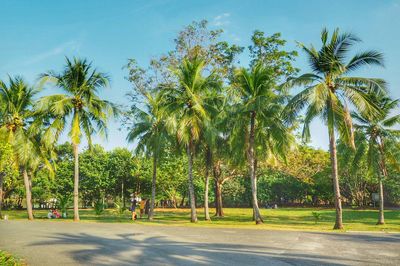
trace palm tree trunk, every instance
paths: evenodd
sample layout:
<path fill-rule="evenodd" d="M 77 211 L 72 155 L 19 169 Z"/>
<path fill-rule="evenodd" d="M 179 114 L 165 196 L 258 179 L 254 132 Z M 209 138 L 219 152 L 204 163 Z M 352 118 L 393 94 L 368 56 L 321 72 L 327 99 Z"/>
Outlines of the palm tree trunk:
<path fill-rule="evenodd" d="M 219 209 L 217 196 L 218 192 L 217 191 L 217 186 L 218 186 L 217 181 L 214 176 L 214 189 L 215 197 L 214 201 L 215 209 L 215 216 L 218 216 L 218 211 Z"/>
<path fill-rule="evenodd" d="M 208 199 L 209 191 L 209 171 L 212 164 L 212 155 L 211 151 L 209 147 L 207 147 L 206 156 L 206 166 L 205 181 L 205 185 L 204 204 L 204 208 L 205 220 L 207 221 L 212 219 L 210 219 L 209 208 L 209 197 Z"/>
<path fill-rule="evenodd" d="M 384 201 L 383 182 L 383 178 L 387 178 L 387 172 L 385 160 L 384 147 L 384 141 L 382 137 L 379 138 L 381 142 L 379 146 L 380 156 L 381 154 L 380 169 L 382 175 L 379 176 L 379 214 L 378 225 L 382 225 L 385 224 L 384 217 Z"/>
<path fill-rule="evenodd" d="M 222 194 L 222 184 L 220 182 L 216 181 L 216 202 L 217 202 L 216 206 L 217 206 L 216 210 L 216 214 L 215 216 L 219 217 L 223 217 L 224 215 L 223 207 Z"/>
<path fill-rule="evenodd" d="M 381 176 L 379 179 L 379 218 L 377 224 L 378 225 L 383 225 L 385 224 L 384 217 L 384 201 L 383 184 Z"/>
<path fill-rule="evenodd" d="M 206 170 L 207 174 L 206 172 L 205 187 L 204 204 L 204 208 L 205 220 L 207 221 L 211 220 L 210 218 L 209 209 L 209 205 L 208 201 L 209 201 L 208 197 L 209 191 L 209 177 L 208 170 Z"/>
<path fill-rule="evenodd" d="M 2 213 L 3 199 L 3 183 L 5 174 L 4 173 L 0 173 L 0 219 L 3 219 Z"/>
<path fill-rule="evenodd" d="M 191 137 L 187 146 L 188 166 L 188 180 L 189 192 L 189 196 L 191 211 L 191 222 L 197 222 L 197 215 L 196 210 L 194 189 L 193 180 L 193 175 L 192 171 L 193 163 L 192 161 L 193 157 L 193 145 Z"/>
<path fill-rule="evenodd" d="M 152 192 L 150 206 L 150 210 L 148 215 L 148 219 L 151 220 L 153 220 L 154 212 L 155 199 L 156 191 L 156 185 L 157 167 L 157 157 L 155 153 L 154 152 L 153 159 L 153 168 L 152 185 Z"/>
<path fill-rule="evenodd" d="M 337 157 L 335 136 L 333 128 L 329 130 L 330 152 L 331 165 L 332 175 L 333 184 L 335 200 L 336 218 L 335 224 L 333 229 L 343 229 L 342 216 L 342 209 L 341 198 L 339 182 L 338 173 Z"/>
<path fill-rule="evenodd" d="M 30 178 L 26 169 L 24 167 L 23 172 L 24 182 L 26 193 L 26 206 L 29 220 L 33 220 L 34 219 L 33 214 L 32 203 L 31 184 Z"/>
<path fill-rule="evenodd" d="M 73 192 L 74 198 L 74 221 L 78 221 L 80 220 L 79 215 L 79 161 L 78 144 L 73 144 L 74 160 L 74 194 Z"/>
<path fill-rule="evenodd" d="M 218 217 L 223 217 L 224 215 L 223 209 L 222 194 L 222 185 L 220 181 L 221 174 L 220 163 L 218 160 L 216 163 L 213 163 L 213 174 L 215 185 L 215 205 L 216 211 L 215 216 Z"/>
<path fill-rule="evenodd" d="M 121 187 L 121 198 L 123 205 L 124 210 L 126 208 L 126 204 L 124 194 L 124 184 L 125 180 L 126 179 L 122 178 Z"/>
<path fill-rule="evenodd" d="M 254 214 L 254 219 L 257 225 L 263 223 L 263 220 L 258 206 L 257 193 L 256 171 L 256 162 L 254 149 L 255 131 L 255 122 L 256 114 L 253 110 L 253 112 L 251 112 L 250 131 L 249 142 L 249 157 L 250 173 L 252 192 L 252 202 Z"/>

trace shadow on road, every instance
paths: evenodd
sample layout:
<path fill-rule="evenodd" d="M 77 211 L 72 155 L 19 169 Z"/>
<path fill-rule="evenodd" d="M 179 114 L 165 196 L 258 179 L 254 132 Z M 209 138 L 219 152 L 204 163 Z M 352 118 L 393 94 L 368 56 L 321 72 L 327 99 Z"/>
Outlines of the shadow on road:
<path fill-rule="evenodd" d="M 348 233 L 343 234 L 339 233 L 340 234 L 334 233 L 330 233 L 329 236 L 332 239 L 339 241 L 348 241 L 353 243 L 356 242 L 365 244 L 370 243 L 368 244 L 393 243 L 400 243 L 400 234 L 386 234 L 376 233 L 376 235 L 367 234 L 359 233 L 356 234 Z M 321 233 L 314 232 L 309 234 L 320 235 L 325 235 L 328 233 Z"/>
<path fill-rule="evenodd" d="M 217 265 L 239 265 L 243 264 L 248 265 L 282 265 L 286 264 L 305 265 L 344 265 L 353 262 L 362 263 L 362 261 L 351 260 L 330 256 L 325 256 L 285 251 L 285 249 L 271 248 L 264 246 L 256 246 L 236 244 L 206 243 L 194 243 L 173 241 L 169 240 L 165 237 L 144 237 L 140 234 L 120 234 L 112 238 L 91 235 L 86 233 L 78 234 L 60 234 L 56 236 L 51 236 L 46 240 L 34 243 L 33 246 L 51 245 L 64 245 L 69 247 L 65 251 L 65 255 L 70 256 L 76 263 L 103 265 L 128 265 L 137 264 L 141 265 L 145 264 L 152 265 L 168 264 L 179 265 L 204 264 Z"/>

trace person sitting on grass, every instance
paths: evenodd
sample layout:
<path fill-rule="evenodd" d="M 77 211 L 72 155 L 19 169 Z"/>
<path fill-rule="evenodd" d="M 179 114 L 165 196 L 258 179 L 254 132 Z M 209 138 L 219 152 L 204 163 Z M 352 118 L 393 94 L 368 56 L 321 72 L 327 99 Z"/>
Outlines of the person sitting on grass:
<path fill-rule="evenodd" d="M 54 209 L 52 213 L 53 213 L 53 218 L 56 218 L 57 219 L 61 217 L 61 215 L 57 209 Z"/>
<path fill-rule="evenodd" d="M 136 194 L 131 194 L 131 204 L 132 202 L 131 206 L 130 211 L 131 209 L 132 216 L 132 220 L 136 220 L 137 218 L 136 211 L 136 207 L 137 201 Z"/>
<path fill-rule="evenodd" d="M 49 219 L 52 219 L 53 217 L 53 213 L 52 209 L 50 209 L 47 215 L 48 220 Z"/>

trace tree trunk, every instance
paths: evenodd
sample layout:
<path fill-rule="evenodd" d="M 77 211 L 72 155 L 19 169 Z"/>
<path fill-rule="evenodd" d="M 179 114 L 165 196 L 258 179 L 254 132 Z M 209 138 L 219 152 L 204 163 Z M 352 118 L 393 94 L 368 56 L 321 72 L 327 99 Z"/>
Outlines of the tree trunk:
<path fill-rule="evenodd" d="M 153 220 L 154 212 L 155 199 L 156 191 L 156 184 L 157 166 L 157 158 L 155 153 L 153 156 L 153 168 L 152 185 L 152 193 L 151 197 L 150 208 L 149 212 L 148 217 L 149 220 Z"/>
<path fill-rule="evenodd" d="M 74 221 L 78 221 L 80 220 L 79 215 L 79 161 L 78 144 L 73 144 L 74 160 L 74 193 L 73 191 L 74 199 Z"/>
<path fill-rule="evenodd" d="M 185 193 L 182 198 L 181 200 L 180 207 L 183 208 L 184 207 L 184 203 L 186 195 L 186 193 Z"/>
<path fill-rule="evenodd" d="M 2 213 L 3 199 L 4 195 L 3 197 L 3 187 L 4 175 L 5 177 L 4 173 L 0 173 L 0 219 L 3 219 Z"/>
<path fill-rule="evenodd" d="M 216 182 L 216 212 L 215 216 L 219 217 L 223 217 L 224 215 L 223 207 L 222 194 L 222 184 L 217 181 Z"/>
<path fill-rule="evenodd" d="M 192 160 L 193 158 L 193 144 L 191 139 L 190 138 L 188 146 L 187 144 L 188 167 L 188 182 L 189 192 L 189 196 L 191 211 L 191 222 L 197 222 L 197 215 L 196 210 L 194 189 L 193 180 L 192 168 L 193 164 Z"/>
<path fill-rule="evenodd" d="M 384 201 L 383 184 L 381 176 L 379 179 L 379 218 L 377 224 L 379 225 L 383 225 L 385 224 L 384 217 Z"/>
<path fill-rule="evenodd" d="M 209 173 L 210 167 L 212 164 L 212 153 L 209 147 L 207 147 L 206 156 L 206 166 L 205 181 L 205 185 L 204 204 L 204 208 L 205 220 L 207 221 L 212 219 L 210 219 L 209 208 L 209 197 L 208 199 L 209 191 Z"/>
<path fill-rule="evenodd" d="M 251 112 L 250 131 L 249 142 L 249 157 L 250 173 L 252 192 L 252 202 L 254 214 L 254 219 L 257 225 L 263 223 L 263 220 L 258 206 L 257 193 L 256 167 L 256 161 L 254 149 L 255 131 L 255 122 L 256 114 L 253 110 L 253 112 Z"/>
<path fill-rule="evenodd" d="M 123 207 L 124 209 L 126 208 L 126 204 L 124 194 L 124 184 L 125 180 L 123 177 L 121 184 L 121 199 L 123 203 Z"/>
<path fill-rule="evenodd" d="M 30 178 L 26 169 L 24 167 L 23 172 L 24 182 L 26 193 L 26 206 L 29 220 L 33 220 L 34 219 L 33 215 L 32 202 L 31 187 L 31 183 Z"/>
<path fill-rule="evenodd" d="M 341 197 L 340 190 L 338 173 L 337 158 L 336 146 L 334 130 L 333 128 L 329 130 L 330 149 L 330 153 L 332 176 L 335 200 L 336 218 L 335 224 L 333 229 L 343 229 L 342 216 L 342 210 Z"/>
<path fill-rule="evenodd" d="M 214 192 L 215 196 L 214 198 L 215 212 L 216 210 L 215 216 L 217 216 L 218 212 L 218 206 L 217 191 L 217 180 L 215 179 L 215 175 L 214 177 Z"/>
<path fill-rule="evenodd" d="M 215 216 L 218 217 L 223 217 L 224 215 L 223 209 L 222 192 L 222 184 L 220 180 L 221 176 L 221 172 L 220 163 L 218 160 L 214 165 L 213 163 L 213 175 L 215 183 L 215 205 L 216 211 Z"/>
<path fill-rule="evenodd" d="M 379 214 L 378 225 L 382 225 L 385 224 L 384 217 L 384 201 L 383 182 L 383 178 L 387 178 L 387 172 L 385 160 L 384 147 L 384 141 L 382 137 L 380 137 L 380 142 L 379 148 L 381 157 L 380 166 L 380 170 L 382 174 L 382 175 L 379 176 Z"/>

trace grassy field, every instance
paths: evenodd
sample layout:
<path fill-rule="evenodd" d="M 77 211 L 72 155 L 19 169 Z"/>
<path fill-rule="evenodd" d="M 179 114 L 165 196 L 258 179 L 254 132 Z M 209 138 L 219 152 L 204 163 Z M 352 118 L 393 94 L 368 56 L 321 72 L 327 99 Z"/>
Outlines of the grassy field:
<path fill-rule="evenodd" d="M 26 265 L 23 260 L 20 259 L 15 257 L 11 254 L 7 252 L 0 250 L 0 265 L 5 266 L 22 266 Z"/>
<path fill-rule="evenodd" d="M 149 221 L 146 219 L 139 219 L 134 222 L 130 220 L 130 214 L 128 210 L 121 216 L 114 213 L 113 210 L 105 210 L 102 215 L 97 216 L 94 211 L 90 209 L 80 210 L 80 217 L 82 222 L 118 222 L 163 225 L 196 226 L 217 227 L 253 228 L 258 229 L 293 230 L 304 230 L 327 231 L 332 230 L 335 217 L 334 209 L 300 208 L 262 209 L 262 214 L 264 218 L 264 224 L 256 226 L 251 219 L 252 209 L 238 208 L 225 208 L 225 217 L 220 218 L 212 217 L 212 221 L 204 221 L 203 210 L 198 208 L 199 222 L 194 224 L 189 221 L 190 213 L 190 209 L 157 209 L 154 221 Z M 400 232 L 400 210 L 389 210 L 385 211 L 385 215 L 386 225 L 376 226 L 378 214 L 377 210 L 359 210 L 345 209 L 343 215 L 344 226 L 346 231 L 377 231 Z M 69 218 L 65 219 L 57 219 L 47 220 L 47 210 L 35 210 L 34 214 L 36 219 L 50 222 L 67 221 L 72 221 L 72 210 L 68 211 Z M 3 211 L 8 215 L 10 220 L 27 218 L 26 211 Z M 317 212 L 320 216 L 320 220 L 316 223 L 312 212 Z"/>

